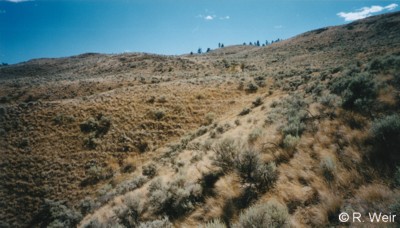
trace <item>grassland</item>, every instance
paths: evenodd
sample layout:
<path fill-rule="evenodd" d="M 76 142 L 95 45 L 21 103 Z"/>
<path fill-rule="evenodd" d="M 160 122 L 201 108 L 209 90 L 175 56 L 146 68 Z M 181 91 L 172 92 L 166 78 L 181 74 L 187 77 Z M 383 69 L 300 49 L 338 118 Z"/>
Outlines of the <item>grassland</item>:
<path fill-rule="evenodd" d="M 0 227 L 117 227 L 194 227 L 246 227 L 250 224 L 264 226 L 321 227 L 340 224 L 337 217 L 341 211 L 367 213 L 373 211 L 398 212 L 400 173 L 397 167 L 399 159 L 400 111 L 400 13 L 394 13 L 369 18 L 346 25 L 315 30 L 265 47 L 243 46 L 230 46 L 199 55 L 165 56 L 136 53 L 114 55 L 90 54 L 58 59 L 39 59 L 0 68 L 0 179 Z"/>

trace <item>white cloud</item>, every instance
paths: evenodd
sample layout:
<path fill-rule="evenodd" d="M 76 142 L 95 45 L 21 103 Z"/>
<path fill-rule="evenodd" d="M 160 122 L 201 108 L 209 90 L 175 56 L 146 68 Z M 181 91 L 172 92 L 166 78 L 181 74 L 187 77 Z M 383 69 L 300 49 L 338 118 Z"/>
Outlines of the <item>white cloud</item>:
<path fill-rule="evenodd" d="M 200 18 L 201 18 L 208 21 L 212 20 L 216 18 L 216 15 L 208 15 L 210 14 L 206 15 L 200 14 L 199 15 L 195 17 Z"/>
<path fill-rule="evenodd" d="M 394 9 L 399 6 L 398 5 L 394 3 L 384 7 L 382 6 L 378 6 L 364 7 L 353 12 L 339 12 L 337 15 L 340 17 L 344 18 L 345 21 L 352 21 L 362 19 L 372 15 L 372 14 L 380 12 L 385 10 L 389 10 L 389 11 Z"/>
<path fill-rule="evenodd" d="M 275 25 L 274 28 L 277 29 L 282 29 L 283 27 L 283 25 Z"/>
<path fill-rule="evenodd" d="M 9 2 L 16 3 L 25 2 L 32 1 L 34 0 L 3 0 Z"/>
<path fill-rule="evenodd" d="M 390 10 L 396 9 L 395 8 L 399 5 L 395 4 L 391 4 L 387 6 L 386 5 L 385 9 Z"/>
<path fill-rule="evenodd" d="M 209 15 L 208 15 L 203 18 L 206 20 L 212 20 L 215 18 L 213 16 Z"/>
<path fill-rule="evenodd" d="M 230 18 L 230 16 L 229 15 L 225 16 L 218 16 L 214 13 L 213 12 L 206 9 L 205 12 L 205 14 L 200 14 L 195 17 L 200 18 L 204 20 L 209 21 L 217 19 L 222 20 L 229 20 Z"/>

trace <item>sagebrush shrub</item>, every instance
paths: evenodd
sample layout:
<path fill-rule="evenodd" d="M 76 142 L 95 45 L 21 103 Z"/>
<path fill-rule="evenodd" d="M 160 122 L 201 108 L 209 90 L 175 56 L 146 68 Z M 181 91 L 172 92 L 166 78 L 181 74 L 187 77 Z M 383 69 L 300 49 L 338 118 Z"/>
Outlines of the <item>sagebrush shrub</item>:
<path fill-rule="evenodd" d="M 213 123 L 216 117 L 215 113 L 209 112 L 211 113 L 207 113 L 205 117 L 205 125 L 209 125 Z"/>
<path fill-rule="evenodd" d="M 186 183 L 183 177 L 178 177 L 171 182 L 166 184 L 161 181 L 161 179 L 157 179 L 150 184 L 148 193 L 150 208 L 157 214 L 165 214 L 171 217 L 177 217 L 181 216 L 194 209 L 195 205 L 202 197 L 202 188 L 200 184 L 194 183 Z"/>
<path fill-rule="evenodd" d="M 249 227 L 254 228 L 277 227 L 282 227 L 287 225 L 289 215 L 288 210 L 286 206 L 273 199 L 271 199 L 266 203 L 255 205 L 247 209 L 243 212 L 240 215 L 238 223 L 234 224 L 234 227 L 240 228 L 245 227 L 245 228 Z"/>
<path fill-rule="evenodd" d="M 396 186 L 400 186 L 400 166 L 397 166 L 395 170 L 394 177 L 394 183 Z"/>
<path fill-rule="evenodd" d="M 396 71 L 400 70 L 400 56 L 391 55 L 383 58 L 376 58 L 372 60 L 369 64 L 368 70 L 372 71 L 373 72 L 387 72 L 391 70 L 395 70 Z"/>
<path fill-rule="evenodd" d="M 144 176 L 138 176 L 131 179 L 127 180 L 118 185 L 115 189 L 118 194 L 124 194 L 129 191 L 132 191 L 144 185 L 148 180 L 149 179 Z"/>
<path fill-rule="evenodd" d="M 251 82 L 250 81 L 247 85 L 245 90 L 247 91 L 245 92 L 253 93 L 257 92 L 258 88 L 258 87 L 255 83 Z"/>
<path fill-rule="evenodd" d="M 256 128 L 254 129 L 250 132 L 250 133 L 248 137 L 248 141 L 251 143 L 253 143 L 259 138 L 263 135 L 263 130 L 260 128 Z"/>
<path fill-rule="evenodd" d="M 244 151 L 240 153 L 235 161 L 235 165 L 240 174 L 243 178 L 247 180 L 252 181 L 256 171 L 261 161 L 259 156 L 257 152 L 253 149 L 245 149 Z"/>
<path fill-rule="evenodd" d="M 84 147 L 91 150 L 96 149 L 96 147 L 97 147 L 99 143 L 100 145 L 100 140 L 98 139 L 93 135 L 90 135 L 86 138 L 85 138 L 83 143 Z"/>
<path fill-rule="evenodd" d="M 75 227 L 82 218 L 82 215 L 74 210 L 65 206 L 62 202 L 45 199 L 44 204 L 41 209 L 36 219 L 41 222 L 43 227 Z"/>
<path fill-rule="evenodd" d="M 213 148 L 215 155 L 214 159 L 213 164 L 221 168 L 224 172 L 229 171 L 233 169 L 235 164 L 235 160 L 241 146 L 232 138 L 226 138 L 215 144 Z"/>
<path fill-rule="evenodd" d="M 399 212 L 400 210 L 400 199 L 398 199 L 393 203 L 389 206 L 390 213 L 391 211 L 393 215 L 394 214 L 395 214 Z M 398 220 L 395 221 L 397 222 L 395 223 L 400 224 L 400 221 Z"/>
<path fill-rule="evenodd" d="M 366 111 L 377 96 L 377 87 L 375 82 L 372 76 L 366 73 L 361 73 L 349 76 L 344 76 L 338 79 L 332 84 L 331 91 L 342 96 L 342 106 L 345 108 L 350 109 L 354 108 L 359 111 Z"/>
<path fill-rule="evenodd" d="M 80 203 L 80 210 L 83 216 L 93 211 L 97 206 L 93 199 L 89 197 L 85 197 Z"/>
<path fill-rule="evenodd" d="M 253 106 L 256 107 L 257 107 L 263 104 L 262 98 L 261 97 L 257 97 L 255 101 L 252 102 Z"/>
<path fill-rule="evenodd" d="M 278 175 L 277 174 L 277 170 L 276 166 L 274 162 L 269 162 L 271 163 L 259 163 L 256 169 L 255 173 L 253 177 L 254 182 L 256 185 L 257 189 L 263 191 L 265 190 L 273 184 L 276 180 Z"/>
<path fill-rule="evenodd" d="M 156 120 L 160 120 L 164 118 L 165 116 L 166 115 L 164 110 L 155 110 L 153 113 L 154 117 Z"/>
<path fill-rule="evenodd" d="M 81 181 L 81 186 L 93 185 L 103 180 L 105 180 L 111 178 L 114 174 L 112 169 L 108 167 L 104 167 L 97 165 L 92 165 L 86 170 L 85 175 L 86 173 L 86 178 Z"/>
<path fill-rule="evenodd" d="M 337 98 L 339 98 L 335 95 L 333 94 L 330 94 L 320 97 L 318 101 L 323 105 L 329 107 L 335 107 L 337 103 Z"/>
<path fill-rule="evenodd" d="M 260 191 L 263 191 L 270 187 L 275 181 L 277 176 L 275 163 L 264 163 L 260 157 L 259 153 L 253 149 L 246 149 L 242 152 L 241 152 L 235 161 L 235 166 L 237 171 L 242 178 L 247 182 L 253 185 Z"/>
<path fill-rule="evenodd" d="M 144 166 L 143 165 L 142 174 L 142 175 L 147 176 L 150 178 L 151 178 L 157 175 L 157 168 L 156 164 L 152 163 L 149 164 Z"/>
<path fill-rule="evenodd" d="M 81 123 L 80 126 L 81 131 L 85 133 L 92 133 L 91 136 L 95 138 L 97 138 L 107 134 L 111 126 L 111 120 L 110 118 L 103 115 L 104 114 L 100 114 L 95 118 L 91 117 L 87 120 Z"/>
<path fill-rule="evenodd" d="M 235 142 L 235 140 L 231 138 L 226 138 L 221 141 L 217 143 L 214 147 L 215 156 L 213 160 L 213 164 L 221 168 L 223 172 L 235 171 L 242 177 L 244 181 L 248 183 L 262 191 L 266 189 L 271 186 L 276 179 L 276 168 L 274 163 L 267 163 L 263 162 L 258 151 L 253 148 L 247 148 L 243 146 L 240 142 Z"/>
<path fill-rule="evenodd" d="M 151 221 L 143 222 L 138 225 L 138 228 L 173 228 L 173 224 L 169 221 L 168 217 L 163 217 L 165 218 Z"/>
<path fill-rule="evenodd" d="M 89 119 L 85 121 L 80 124 L 80 128 L 82 132 L 88 133 L 96 130 L 97 128 L 98 123 L 97 122 L 94 118 L 90 117 Z"/>
<path fill-rule="evenodd" d="M 285 136 L 283 142 L 283 146 L 288 149 L 294 149 L 296 147 L 300 140 L 300 137 L 291 135 L 292 134 L 289 134 Z"/>
<path fill-rule="evenodd" d="M 394 115 L 390 115 L 380 119 L 375 120 L 372 124 L 371 133 L 373 137 L 375 149 L 381 158 L 385 159 L 389 159 L 394 161 L 398 161 L 400 157 L 400 115 L 395 113 Z"/>
<path fill-rule="evenodd" d="M 305 130 L 306 126 L 303 122 L 301 118 L 297 115 L 293 116 L 289 116 L 287 125 L 283 127 L 282 131 L 285 136 L 288 135 L 296 136 L 296 137 L 300 136 L 303 132 Z"/>
<path fill-rule="evenodd" d="M 250 108 L 245 108 L 238 114 L 241 116 L 243 116 L 248 114 L 252 111 L 251 110 Z"/>

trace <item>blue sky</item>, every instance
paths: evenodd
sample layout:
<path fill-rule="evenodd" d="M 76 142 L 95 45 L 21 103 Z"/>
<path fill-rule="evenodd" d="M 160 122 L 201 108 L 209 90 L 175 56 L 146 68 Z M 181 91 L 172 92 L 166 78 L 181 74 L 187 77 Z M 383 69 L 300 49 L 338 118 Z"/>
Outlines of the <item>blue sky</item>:
<path fill-rule="evenodd" d="M 172 55 L 188 53 L 198 49 L 217 48 L 219 42 L 230 45 L 259 40 L 263 42 L 281 38 L 286 39 L 306 31 L 322 27 L 342 24 L 371 15 L 395 11 L 399 10 L 400 0 L 385 1 L 339 0 L 218 0 L 60 0 L 0 0 L 0 61 L 12 64 L 34 58 L 70 56 L 87 52 L 112 53 L 131 52 L 145 52 Z"/>

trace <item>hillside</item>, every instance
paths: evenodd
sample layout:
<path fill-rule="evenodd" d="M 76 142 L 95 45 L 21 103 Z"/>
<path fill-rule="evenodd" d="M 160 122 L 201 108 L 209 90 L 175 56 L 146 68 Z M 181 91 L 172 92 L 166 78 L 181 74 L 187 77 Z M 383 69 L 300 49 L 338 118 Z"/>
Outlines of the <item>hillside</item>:
<path fill-rule="evenodd" d="M 366 18 L 346 25 L 317 29 L 265 47 L 243 46 L 230 46 L 199 55 L 165 56 L 141 53 L 129 53 L 113 55 L 91 53 L 59 59 L 38 59 L 0 68 L 0 227 L 158 227 L 162 226 L 189 227 L 197 226 L 214 227 L 246 227 L 254 223 L 264 226 L 322 227 L 341 224 L 337 217 L 342 212 L 359 212 L 366 216 L 371 212 L 396 213 L 399 207 L 400 168 L 398 168 L 400 146 L 400 12 Z M 274 215 L 259 216 L 272 208 L 276 210 Z"/>

